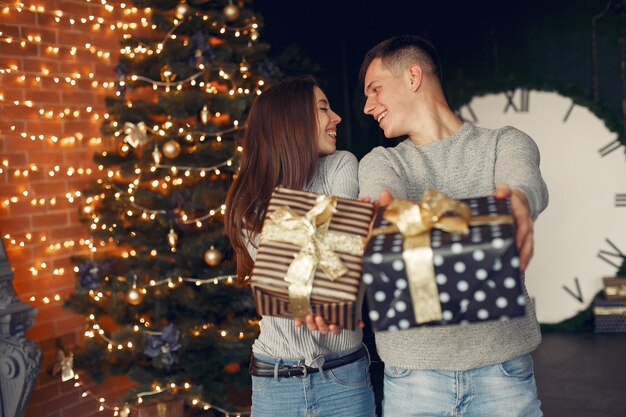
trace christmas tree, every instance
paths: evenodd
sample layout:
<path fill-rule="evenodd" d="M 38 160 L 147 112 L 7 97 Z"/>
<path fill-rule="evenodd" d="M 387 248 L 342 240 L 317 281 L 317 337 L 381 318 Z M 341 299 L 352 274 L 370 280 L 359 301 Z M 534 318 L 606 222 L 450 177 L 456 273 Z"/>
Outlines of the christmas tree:
<path fill-rule="evenodd" d="M 151 22 L 131 36 L 125 34 L 116 71 L 116 95 L 107 99 L 108 117 L 102 127 L 103 134 L 112 139 L 113 149 L 94 155 L 103 175 L 84 193 L 85 201 L 80 213 L 92 232 L 91 257 L 76 259 L 77 286 L 65 306 L 88 317 L 85 344 L 73 352 L 73 367 L 87 370 L 95 380 L 104 380 L 109 374 L 127 374 L 136 385 L 118 413 L 125 416 L 140 403 L 164 402 L 171 398 L 185 399 L 191 411 L 202 415 L 245 414 L 249 380 L 246 369 L 251 343 L 257 332 L 255 309 L 248 289 L 235 286 L 234 263 L 223 229 L 224 197 L 238 165 L 238 132 L 244 127 L 246 111 L 252 99 L 280 72 L 266 57 L 267 47 L 258 40 L 262 21 L 249 8 L 249 1 L 203 0 L 135 0 L 135 7 L 151 9 Z"/>

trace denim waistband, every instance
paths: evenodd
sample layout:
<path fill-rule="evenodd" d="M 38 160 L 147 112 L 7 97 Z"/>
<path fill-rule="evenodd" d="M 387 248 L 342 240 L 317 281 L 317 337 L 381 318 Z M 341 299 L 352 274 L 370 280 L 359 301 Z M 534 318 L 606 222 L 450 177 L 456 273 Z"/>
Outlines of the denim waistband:
<path fill-rule="evenodd" d="M 287 366 L 291 366 L 300 365 L 304 363 L 304 358 L 300 359 L 286 358 L 281 358 L 275 357 L 268 355 L 263 354 L 253 353 L 254 358 L 259 361 L 270 364 L 280 363 L 282 365 Z M 318 357 L 324 357 L 325 361 L 336 359 L 346 355 L 350 354 L 359 350 L 364 345 L 360 345 L 353 348 L 344 351 L 338 352 L 334 352 L 323 354 L 318 355 Z"/>

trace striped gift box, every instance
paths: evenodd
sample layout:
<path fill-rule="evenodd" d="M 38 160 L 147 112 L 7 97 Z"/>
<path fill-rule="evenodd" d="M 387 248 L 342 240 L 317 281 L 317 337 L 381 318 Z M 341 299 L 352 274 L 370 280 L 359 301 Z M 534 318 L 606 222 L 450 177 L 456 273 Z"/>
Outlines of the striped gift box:
<path fill-rule="evenodd" d="M 315 273 L 310 301 L 312 312 L 323 316 L 327 322 L 337 324 L 347 329 L 354 330 L 360 317 L 360 309 L 363 293 L 361 284 L 362 266 L 362 257 L 335 251 L 348 270 L 346 274 L 333 281 L 318 267 Z M 261 242 L 251 276 L 251 286 L 259 314 L 286 317 L 292 317 L 289 308 L 288 284 L 284 279 L 288 269 L 295 256 L 301 250 L 300 246 L 294 244 L 268 240 Z M 348 233 L 365 239 L 368 235 L 370 222 L 373 215 L 373 204 L 345 199 L 338 199 L 336 210 L 332 216 L 328 231 Z M 303 215 L 314 206 L 318 194 L 277 187 L 273 193 L 266 213 L 265 226 L 269 215 L 279 208 L 287 206 L 298 215 Z"/>

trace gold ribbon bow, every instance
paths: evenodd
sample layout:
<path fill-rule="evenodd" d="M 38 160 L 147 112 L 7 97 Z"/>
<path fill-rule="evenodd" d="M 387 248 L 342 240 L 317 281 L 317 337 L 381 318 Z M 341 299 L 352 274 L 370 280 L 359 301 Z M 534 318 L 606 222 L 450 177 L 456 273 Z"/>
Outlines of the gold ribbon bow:
<path fill-rule="evenodd" d="M 54 363 L 53 368 L 53 375 L 55 375 L 61 371 L 61 378 L 63 382 L 70 380 L 74 378 L 73 361 L 73 356 L 71 353 L 66 357 L 63 351 L 59 350 L 57 353 L 55 365 Z"/>
<path fill-rule="evenodd" d="M 442 315 L 435 275 L 430 238 L 432 229 L 436 228 L 446 232 L 467 234 L 471 225 L 512 223 L 512 217 L 507 215 L 487 216 L 472 216 L 470 207 L 464 203 L 450 198 L 433 189 L 429 189 L 424 192 L 422 199 L 418 203 L 407 200 L 394 200 L 387 208 L 382 217 L 392 225 L 373 229 L 372 235 L 396 233 L 400 232 L 403 236 L 403 257 L 407 274 L 416 323 L 420 324 L 433 321 L 442 321 Z"/>
<path fill-rule="evenodd" d="M 145 123 L 141 122 L 134 124 L 130 122 L 126 122 L 124 125 L 124 134 L 126 135 L 124 140 L 131 146 L 135 148 L 148 142 L 147 133 L 147 127 Z"/>
<path fill-rule="evenodd" d="M 287 206 L 281 207 L 268 215 L 260 236 L 261 242 L 268 241 L 275 241 L 294 244 L 301 248 L 292 261 L 284 278 L 289 284 L 289 310 L 296 317 L 301 318 L 312 312 L 310 300 L 315 272 L 319 265 L 330 280 L 335 280 L 346 274 L 349 270 L 334 251 L 338 251 L 354 255 L 362 255 L 364 240 L 361 236 L 338 232 L 328 230 L 334 212 L 337 204 L 337 198 L 325 195 L 319 195 L 316 200 L 314 207 L 303 215 L 299 215 Z"/>

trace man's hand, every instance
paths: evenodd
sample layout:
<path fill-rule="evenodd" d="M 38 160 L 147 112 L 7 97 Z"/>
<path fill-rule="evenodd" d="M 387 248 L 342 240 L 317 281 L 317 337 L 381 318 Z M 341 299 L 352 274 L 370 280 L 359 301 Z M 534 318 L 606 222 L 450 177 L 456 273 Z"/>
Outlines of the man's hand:
<path fill-rule="evenodd" d="M 295 326 L 299 327 L 306 323 L 306 325 L 309 331 L 319 331 L 323 334 L 327 334 L 330 332 L 336 335 L 340 334 L 342 332 L 343 328 L 335 324 L 328 324 L 322 316 L 318 315 L 309 314 L 305 316 L 304 323 L 301 319 L 295 318 Z M 364 328 L 364 322 L 360 319 L 357 324 L 359 328 Z"/>
<path fill-rule="evenodd" d="M 531 213 L 528 201 L 523 192 L 517 189 L 512 189 L 506 184 L 499 184 L 493 194 L 497 198 L 503 198 L 510 197 L 511 203 L 512 213 L 516 228 L 516 244 L 518 248 L 520 256 L 520 271 L 524 273 L 533 254 L 534 246 L 534 223 L 530 214 Z"/>
<path fill-rule="evenodd" d="M 385 207 L 389 205 L 394 199 L 393 195 L 387 190 L 385 189 L 381 191 L 379 195 L 379 199 L 374 202 L 374 203 L 377 208 L 380 207 Z"/>

